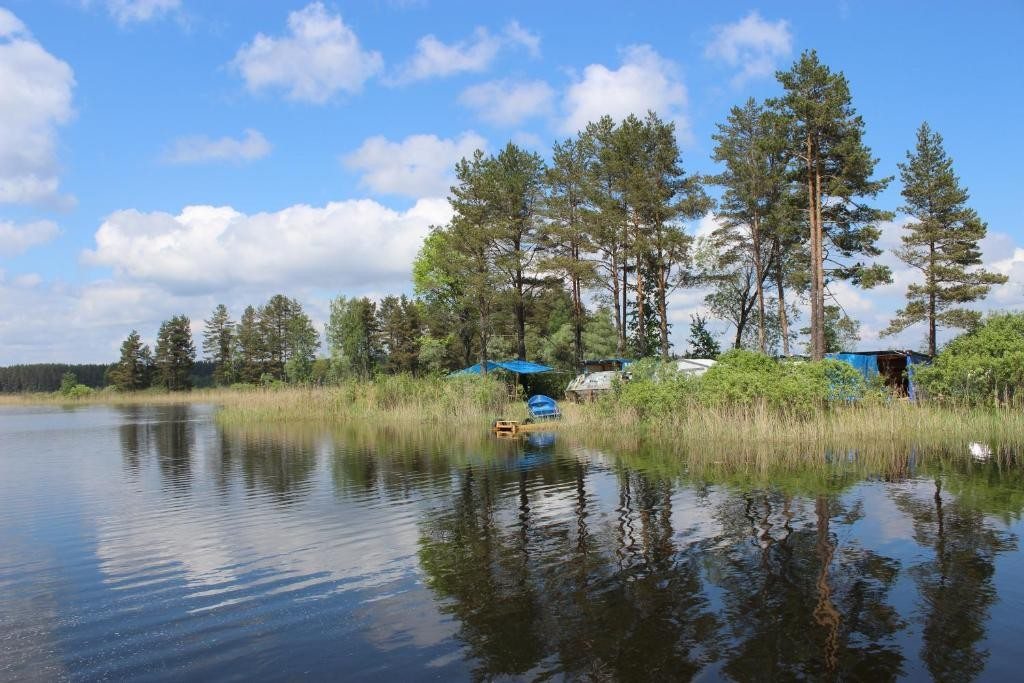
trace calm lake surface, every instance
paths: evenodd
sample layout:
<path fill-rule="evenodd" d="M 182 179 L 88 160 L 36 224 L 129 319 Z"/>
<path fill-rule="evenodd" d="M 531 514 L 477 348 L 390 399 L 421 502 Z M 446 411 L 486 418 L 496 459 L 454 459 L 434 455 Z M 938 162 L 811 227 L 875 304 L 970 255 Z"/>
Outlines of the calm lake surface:
<path fill-rule="evenodd" d="M 503 680 L 858 679 L 1020 680 L 1024 663 L 1024 554 L 1021 550 L 1024 466 L 1012 453 L 973 459 L 965 444 L 951 444 L 948 454 L 916 453 L 874 472 L 856 451 L 823 454 L 819 467 L 775 477 L 693 474 L 678 454 L 618 453 L 575 445 L 546 434 L 509 442 L 476 434 L 453 441 L 428 432 L 293 429 L 221 430 L 208 407 L 0 408 L 0 680 L 194 679 Z"/>

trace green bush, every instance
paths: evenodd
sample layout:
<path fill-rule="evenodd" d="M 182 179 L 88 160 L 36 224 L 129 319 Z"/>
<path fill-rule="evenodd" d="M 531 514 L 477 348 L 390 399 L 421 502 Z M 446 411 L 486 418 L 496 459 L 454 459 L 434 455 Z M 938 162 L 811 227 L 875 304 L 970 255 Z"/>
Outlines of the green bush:
<path fill-rule="evenodd" d="M 698 380 L 678 371 L 675 364 L 649 360 L 641 360 L 630 367 L 631 381 L 616 384 L 616 398 L 621 406 L 635 411 L 640 418 L 663 417 L 684 412 L 694 400 L 699 384 Z"/>
<path fill-rule="evenodd" d="M 915 381 L 928 398 L 972 405 L 1019 405 L 1024 402 L 1024 393 L 1020 389 L 1024 384 L 1024 313 L 1004 313 L 990 316 L 978 329 L 953 339 L 935 358 L 932 365 L 915 369 Z"/>
<path fill-rule="evenodd" d="M 83 398 L 89 396 L 95 392 L 92 388 L 82 384 L 77 384 L 62 394 L 68 398 L 75 399 Z"/>
<path fill-rule="evenodd" d="M 731 350 L 720 357 L 718 363 L 707 371 L 700 379 L 698 395 L 701 402 L 707 406 L 748 408 L 763 406 L 784 414 L 805 416 L 826 408 L 830 402 L 858 400 L 864 396 L 866 387 L 861 375 L 850 365 L 839 361 L 803 362 L 780 363 L 765 355 L 743 350 Z"/>

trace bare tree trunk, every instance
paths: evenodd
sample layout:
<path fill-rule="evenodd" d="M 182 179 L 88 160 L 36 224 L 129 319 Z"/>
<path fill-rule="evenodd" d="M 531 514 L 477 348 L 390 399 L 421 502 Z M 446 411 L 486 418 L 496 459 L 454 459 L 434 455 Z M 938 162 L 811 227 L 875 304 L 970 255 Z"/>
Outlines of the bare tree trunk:
<path fill-rule="evenodd" d="M 668 337 L 667 306 L 667 290 L 668 270 L 664 265 L 660 265 L 658 271 L 658 278 L 657 282 L 658 288 L 658 307 L 660 331 L 661 351 L 662 359 L 666 361 L 669 359 L 669 351 L 670 347 Z"/>
<path fill-rule="evenodd" d="M 776 272 L 776 280 L 779 315 L 780 332 L 782 339 L 782 352 L 784 356 L 789 356 L 790 352 L 789 345 L 789 331 L 785 300 L 785 288 L 783 282 L 781 253 L 777 253 L 775 266 Z"/>
<path fill-rule="evenodd" d="M 757 280 L 756 285 L 758 308 L 758 337 L 760 352 L 767 353 L 765 330 L 765 309 L 763 283 L 764 279 L 763 265 L 761 256 L 760 225 L 759 218 L 755 212 L 752 223 L 752 246 Z"/>
<path fill-rule="evenodd" d="M 625 353 L 627 346 L 627 334 L 626 327 L 628 323 L 628 295 L 629 291 L 628 278 L 628 255 L 623 254 L 622 277 L 622 305 L 623 325 L 621 330 L 620 347 L 620 355 Z"/>
<path fill-rule="evenodd" d="M 929 290 L 929 355 L 934 357 L 936 354 L 937 341 L 936 326 L 936 303 L 935 280 L 935 242 L 929 243 L 929 270 L 927 278 Z"/>
<path fill-rule="evenodd" d="M 643 274 L 638 262 L 635 280 L 635 291 L 637 322 L 637 335 L 639 341 L 643 346 L 637 349 L 646 353 L 646 342 L 647 338 L 646 319 L 646 300 L 643 289 L 644 285 Z"/>
<path fill-rule="evenodd" d="M 818 310 L 817 343 L 813 360 L 823 360 L 826 351 L 825 344 L 825 310 L 824 306 L 825 292 L 824 261 L 824 235 L 821 211 L 821 181 L 820 170 L 816 161 L 814 171 L 815 187 L 814 200 L 816 219 L 816 242 L 817 248 L 815 262 L 817 267 L 816 282 L 817 312 Z"/>
<path fill-rule="evenodd" d="M 624 353 L 624 328 L 625 324 L 624 313 L 620 299 L 620 282 L 618 260 L 616 254 L 611 254 L 610 268 L 612 280 L 612 296 L 615 319 L 615 324 L 617 336 L 617 351 L 621 357 Z"/>

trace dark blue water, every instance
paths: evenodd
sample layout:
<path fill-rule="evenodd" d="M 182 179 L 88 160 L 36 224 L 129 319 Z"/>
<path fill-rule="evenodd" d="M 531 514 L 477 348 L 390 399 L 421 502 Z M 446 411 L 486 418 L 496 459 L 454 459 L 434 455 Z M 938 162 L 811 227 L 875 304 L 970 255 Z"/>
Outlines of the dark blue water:
<path fill-rule="evenodd" d="M 0 408 L 0 680 L 200 680 L 307 679 L 386 680 L 543 679 L 554 680 L 1019 679 L 1024 653 L 1024 559 L 1020 547 L 1024 463 L 997 448 L 972 457 L 963 443 L 938 453 L 914 451 L 874 469 L 857 450 L 824 455 L 816 467 L 763 474 L 698 471 L 677 454 L 614 452 L 547 437 L 502 442 L 482 434 L 452 437 L 396 430 L 289 428 L 221 431 L 209 407 Z"/>

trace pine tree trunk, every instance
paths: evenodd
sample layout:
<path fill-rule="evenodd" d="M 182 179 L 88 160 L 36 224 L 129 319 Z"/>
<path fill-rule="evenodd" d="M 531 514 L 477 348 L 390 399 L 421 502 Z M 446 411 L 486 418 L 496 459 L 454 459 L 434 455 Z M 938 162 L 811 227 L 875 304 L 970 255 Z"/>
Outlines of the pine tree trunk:
<path fill-rule="evenodd" d="M 572 277 L 572 291 L 574 315 L 574 359 L 576 367 L 580 367 L 583 359 L 583 346 L 582 342 L 583 322 L 583 310 L 581 294 L 581 284 L 579 276 L 574 273 Z M 574 254 L 578 263 L 578 251 Z"/>
<path fill-rule="evenodd" d="M 646 302 L 643 289 L 644 285 L 644 281 L 642 272 L 638 262 L 635 280 L 635 294 L 637 318 L 638 351 L 645 356 L 647 352 L 646 306 Z"/>
<path fill-rule="evenodd" d="M 780 331 L 782 339 L 782 352 L 784 356 L 789 356 L 790 352 L 789 345 L 789 332 L 785 301 L 785 290 L 783 282 L 781 260 L 781 254 L 777 257 L 776 264 L 776 279 L 779 314 Z"/>
<path fill-rule="evenodd" d="M 667 279 L 668 275 L 667 268 L 660 266 L 658 277 L 658 307 L 660 331 L 661 351 L 662 359 L 666 361 L 669 360 L 669 349 L 667 313 Z"/>
<path fill-rule="evenodd" d="M 929 270 L 928 275 L 929 301 L 929 355 L 934 357 L 936 354 L 937 341 L 936 326 L 936 297 L 935 274 L 935 258 L 936 250 L 934 242 L 929 242 Z"/>
<path fill-rule="evenodd" d="M 752 246 L 757 280 L 756 289 L 758 308 L 758 337 L 760 352 L 767 353 L 765 330 L 765 309 L 763 284 L 764 280 L 763 265 L 761 258 L 760 227 L 759 218 L 755 212 L 752 223 Z"/>
<path fill-rule="evenodd" d="M 624 355 L 624 325 L 625 327 L 624 312 L 620 299 L 620 282 L 618 262 L 616 255 L 612 253 L 611 260 L 612 294 L 617 340 L 617 351 L 620 356 Z"/>
<path fill-rule="evenodd" d="M 619 343 L 621 351 L 620 355 L 624 354 L 627 347 L 627 336 L 626 327 L 628 323 L 628 295 L 629 291 L 628 278 L 628 257 L 624 252 L 623 256 L 622 275 L 622 305 L 623 324 L 620 332 L 621 336 Z"/>
<path fill-rule="evenodd" d="M 823 224 L 821 213 L 821 183 L 820 170 L 816 163 L 815 168 L 815 200 L 816 222 L 817 254 L 816 260 L 817 268 L 817 281 L 816 285 L 818 304 L 818 342 L 815 360 L 823 360 L 826 351 L 825 340 L 825 303 L 824 250 L 823 241 L 824 237 Z"/>
<path fill-rule="evenodd" d="M 817 283 L 818 283 L 817 272 L 819 260 L 819 252 L 817 248 L 817 233 L 814 184 L 814 162 L 812 138 L 809 133 L 806 139 L 808 212 L 811 277 L 810 288 L 810 307 L 811 311 L 810 330 L 810 347 L 812 359 L 817 360 L 819 325 L 820 318 L 818 308 Z"/>

